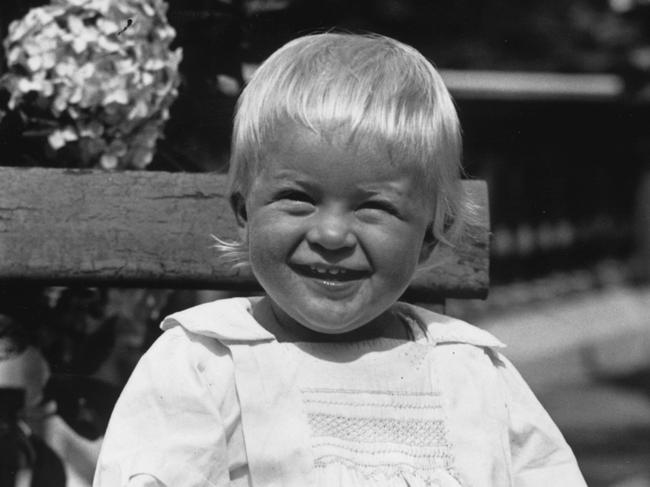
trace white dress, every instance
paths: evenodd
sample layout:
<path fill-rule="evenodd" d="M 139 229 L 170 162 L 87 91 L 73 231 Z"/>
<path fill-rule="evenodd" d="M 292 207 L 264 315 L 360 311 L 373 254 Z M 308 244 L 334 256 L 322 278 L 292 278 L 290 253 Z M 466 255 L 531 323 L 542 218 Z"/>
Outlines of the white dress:
<path fill-rule="evenodd" d="M 487 332 L 457 320 L 399 302 L 396 309 L 412 327 L 414 341 L 381 338 L 351 343 L 280 343 L 252 318 L 250 300 L 237 298 L 209 303 L 170 316 L 161 325 L 167 330 L 143 357 L 124 390 L 111 419 L 98 464 L 94 487 L 315 486 L 485 487 L 561 485 L 567 487 L 585 487 L 572 452 L 553 423 L 511 364 L 496 351 L 502 344 Z"/>

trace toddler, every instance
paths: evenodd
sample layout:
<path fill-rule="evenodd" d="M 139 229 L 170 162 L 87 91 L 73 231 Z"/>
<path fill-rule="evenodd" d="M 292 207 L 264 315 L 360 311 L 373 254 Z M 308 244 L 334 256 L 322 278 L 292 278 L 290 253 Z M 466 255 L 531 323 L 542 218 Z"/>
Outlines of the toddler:
<path fill-rule="evenodd" d="M 498 351 L 503 345 L 491 335 L 467 323 L 398 301 L 415 273 L 429 258 L 436 245 L 453 245 L 468 213 L 460 185 L 460 130 L 453 103 L 438 73 L 416 50 L 390 38 L 329 33 L 306 36 L 289 42 L 262 64 L 241 96 L 235 121 L 230 172 L 230 198 L 240 231 L 240 242 L 220 242 L 220 250 L 238 266 L 249 266 L 265 292 L 264 297 L 217 300 L 168 316 L 161 325 L 165 331 L 140 361 L 115 408 L 101 451 L 94 487 L 321 486 L 442 486 L 446 487 L 585 486 L 574 456 L 559 431 L 510 363 Z"/>

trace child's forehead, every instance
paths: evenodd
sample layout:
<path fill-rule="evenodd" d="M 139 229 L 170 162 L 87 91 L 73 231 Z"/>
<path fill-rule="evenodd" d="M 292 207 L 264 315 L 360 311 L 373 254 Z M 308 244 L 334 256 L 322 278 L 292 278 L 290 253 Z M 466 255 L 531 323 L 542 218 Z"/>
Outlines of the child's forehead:
<path fill-rule="evenodd" d="M 345 186 L 352 185 L 366 193 L 390 191 L 404 197 L 406 192 L 415 190 L 423 180 L 418 165 L 393 158 L 387 144 L 377 141 L 351 140 L 348 133 L 320 133 L 306 128 L 294 127 L 283 132 L 283 137 L 274 141 L 271 148 L 264 151 L 257 164 L 257 169 L 254 176 L 259 182 L 274 183 L 294 182 L 307 186 L 328 183 Z"/>
<path fill-rule="evenodd" d="M 410 168 L 394 157 L 389 144 L 380 138 L 355 133 L 344 126 L 322 128 L 308 127 L 298 123 L 285 123 L 277 134 L 261 153 L 259 168 L 262 171 L 271 168 L 276 172 L 302 172 L 306 166 L 313 168 L 322 165 L 327 169 L 337 168 L 351 175 L 355 174 L 364 175 L 367 167 L 384 168 L 391 172 L 398 168 L 403 172 L 409 172 Z"/>
<path fill-rule="evenodd" d="M 407 170 L 418 166 L 415 157 L 404 157 L 405 153 L 400 143 L 390 139 L 379 131 L 365 130 L 352 126 L 346 121 L 321 121 L 281 120 L 274 124 L 274 128 L 268 131 L 261 145 L 258 158 L 263 161 L 271 156 L 284 156 L 298 154 L 317 156 L 325 155 L 335 152 L 343 152 L 352 156 L 360 163 L 370 160 L 379 160 L 389 165 Z"/>

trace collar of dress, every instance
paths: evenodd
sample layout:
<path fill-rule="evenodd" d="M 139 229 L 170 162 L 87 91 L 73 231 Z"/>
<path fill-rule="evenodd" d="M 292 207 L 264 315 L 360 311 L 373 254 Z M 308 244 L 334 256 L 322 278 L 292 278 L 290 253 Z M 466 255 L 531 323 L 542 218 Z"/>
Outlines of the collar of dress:
<path fill-rule="evenodd" d="M 163 331 L 180 325 L 188 331 L 200 335 L 214 338 L 223 343 L 239 343 L 270 342 L 275 340 L 274 336 L 266 330 L 253 318 L 251 300 L 260 298 L 229 298 L 202 304 L 173 314 L 164 319 L 161 325 Z M 434 345 L 448 343 L 462 343 L 480 347 L 497 348 L 506 347 L 503 343 L 486 331 L 461 320 L 444 315 L 410 304 L 400 302 L 395 305 L 416 320 L 425 332 L 427 343 Z"/>

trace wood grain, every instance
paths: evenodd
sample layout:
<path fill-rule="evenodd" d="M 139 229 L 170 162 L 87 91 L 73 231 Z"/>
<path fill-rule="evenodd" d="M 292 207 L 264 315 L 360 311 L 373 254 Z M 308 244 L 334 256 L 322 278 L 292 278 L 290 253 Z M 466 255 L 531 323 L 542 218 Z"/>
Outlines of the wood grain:
<path fill-rule="evenodd" d="M 211 234 L 227 239 L 236 238 L 236 226 L 225 193 L 225 176 L 212 173 L 173 173 L 136 171 L 114 173 L 101 171 L 0 167 L 0 280 L 7 282 L 34 282 L 66 284 L 224 289 L 251 291 L 258 287 L 251 273 L 232 270 L 217 257 Z M 455 252 L 445 251 L 439 256 L 441 263 L 414 280 L 407 294 L 420 301 L 436 301 L 444 297 L 485 298 L 488 286 L 489 223 L 486 185 L 479 181 L 465 181 L 464 185 L 480 209 L 478 221 Z"/>

